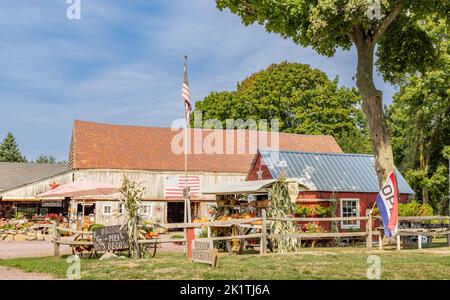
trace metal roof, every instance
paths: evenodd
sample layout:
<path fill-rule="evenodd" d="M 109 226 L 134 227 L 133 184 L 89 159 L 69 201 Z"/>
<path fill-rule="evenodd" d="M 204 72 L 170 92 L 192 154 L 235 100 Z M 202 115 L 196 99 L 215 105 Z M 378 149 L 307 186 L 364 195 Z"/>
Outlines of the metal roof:
<path fill-rule="evenodd" d="M 231 182 L 227 182 L 218 184 L 201 189 L 202 194 L 220 194 L 224 195 L 226 194 L 249 193 L 255 193 L 266 192 L 265 188 L 269 188 L 273 183 L 277 181 L 277 179 L 266 179 L 268 180 L 247 181 Z M 290 182 L 295 182 L 299 183 L 302 190 L 306 190 L 307 189 L 298 179 L 294 178 L 289 178 L 285 181 Z"/>
<path fill-rule="evenodd" d="M 289 151 L 277 151 L 261 150 L 260 152 L 263 164 L 267 166 L 273 178 L 277 178 L 283 169 L 287 177 L 293 177 L 302 178 L 311 190 L 322 191 L 349 192 L 362 192 L 379 193 L 379 187 L 378 180 L 375 168 L 375 161 L 373 155 L 356 154 L 342 154 L 320 153 Z M 396 169 L 397 182 L 400 194 L 415 194 L 399 171 Z"/>

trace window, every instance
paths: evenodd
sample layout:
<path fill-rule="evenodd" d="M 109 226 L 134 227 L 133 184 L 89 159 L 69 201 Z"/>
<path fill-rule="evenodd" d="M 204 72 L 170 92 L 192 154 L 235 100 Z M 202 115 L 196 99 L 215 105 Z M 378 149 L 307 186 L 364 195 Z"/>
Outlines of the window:
<path fill-rule="evenodd" d="M 108 215 L 112 215 L 112 206 L 110 205 L 103 205 L 103 215 L 107 216 Z"/>
<path fill-rule="evenodd" d="M 341 199 L 341 216 L 344 217 L 360 217 L 359 199 Z M 355 220 L 351 221 L 347 220 L 345 220 L 341 222 L 341 227 L 344 229 L 360 228 L 360 222 Z"/>
<path fill-rule="evenodd" d="M 119 202 L 118 209 L 118 214 L 123 214 L 124 212 L 124 204 L 120 203 Z"/>
<path fill-rule="evenodd" d="M 152 216 L 152 209 L 153 205 L 149 204 L 142 204 L 140 210 L 141 214 L 143 214 L 145 216 Z"/>

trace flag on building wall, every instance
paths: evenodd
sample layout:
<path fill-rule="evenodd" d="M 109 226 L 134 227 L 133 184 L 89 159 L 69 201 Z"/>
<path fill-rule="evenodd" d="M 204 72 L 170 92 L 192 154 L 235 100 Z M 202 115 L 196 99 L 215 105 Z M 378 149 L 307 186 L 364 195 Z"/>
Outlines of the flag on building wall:
<path fill-rule="evenodd" d="M 170 198 L 183 199 L 183 190 L 186 184 L 190 189 L 189 195 L 192 197 L 196 197 L 200 196 L 200 180 L 199 176 L 167 176 L 164 180 L 164 198 Z"/>
<path fill-rule="evenodd" d="M 385 236 L 389 237 L 393 236 L 397 234 L 398 226 L 398 195 L 397 184 L 395 175 L 395 171 L 392 171 L 388 177 L 377 197 L 377 206 L 384 226 Z"/>

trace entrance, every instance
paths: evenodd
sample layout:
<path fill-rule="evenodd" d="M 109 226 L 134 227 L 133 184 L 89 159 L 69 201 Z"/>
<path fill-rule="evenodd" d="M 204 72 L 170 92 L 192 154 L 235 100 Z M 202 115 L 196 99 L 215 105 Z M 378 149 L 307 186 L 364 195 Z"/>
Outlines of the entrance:
<path fill-rule="evenodd" d="M 170 223 L 183 223 L 184 221 L 184 202 L 180 201 L 178 202 L 168 202 L 167 205 L 167 222 Z"/>

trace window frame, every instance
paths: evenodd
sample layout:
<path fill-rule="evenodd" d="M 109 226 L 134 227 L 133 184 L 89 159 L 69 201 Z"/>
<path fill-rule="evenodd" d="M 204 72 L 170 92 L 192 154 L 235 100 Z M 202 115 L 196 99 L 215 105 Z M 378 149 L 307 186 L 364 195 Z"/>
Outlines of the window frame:
<path fill-rule="evenodd" d="M 124 214 L 125 210 L 124 205 L 123 203 L 119 203 L 118 206 L 118 210 L 117 210 L 119 215 L 122 214 Z"/>
<path fill-rule="evenodd" d="M 344 213 L 343 210 L 344 206 L 343 205 L 344 201 L 352 201 L 356 202 L 356 216 L 353 217 L 360 217 L 361 212 L 360 203 L 360 199 L 358 198 L 341 198 L 340 201 L 340 213 L 341 217 L 344 217 Z M 360 227 L 360 220 L 358 220 L 357 219 L 356 224 L 344 224 L 345 221 L 343 220 L 339 223 L 341 223 L 341 228 L 344 229 L 359 229 Z M 348 221 L 346 222 L 350 222 L 352 221 Z"/>
<path fill-rule="evenodd" d="M 112 204 L 103 204 L 102 208 L 102 212 L 104 216 L 111 216 L 112 214 Z M 109 212 L 107 213 L 106 211 L 105 213 L 105 209 L 108 207 L 109 207 Z"/>
<path fill-rule="evenodd" d="M 148 217 L 153 217 L 153 208 L 154 204 L 152 203 L 142 203 L 140 207 L 141 212 L 140 213 L 145 216 Z M 144 207 L 147 207 L 147 214 L 144 210 Z"/>

